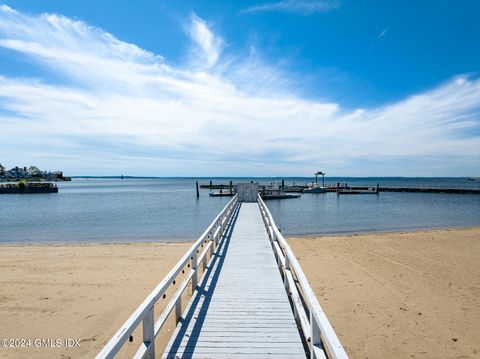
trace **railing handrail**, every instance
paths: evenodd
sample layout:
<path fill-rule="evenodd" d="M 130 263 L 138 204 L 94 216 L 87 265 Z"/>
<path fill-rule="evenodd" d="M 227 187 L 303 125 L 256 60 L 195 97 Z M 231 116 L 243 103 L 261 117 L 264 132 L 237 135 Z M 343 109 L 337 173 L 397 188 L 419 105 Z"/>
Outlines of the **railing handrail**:
<path fill-rule="evenodd" d="M 138 326 L 142 320 L 144 323 L 143 327 L 144 339 L 135 357 L 154 357 L 154 347 L 155 337 L 157 333 L 157 325 L 154 326 L 153 307 L 158 300 L 165 292 L 184 267 L 192 260 L 192 288 L 196 287 L 197 261 L 197 251 L 199 246 L 208 238 L 215 240 L 212 235 L 217 233 L 221 236 L 225 230 L 224 223 L 224 219 L 229 219 L 238 200 L 238 195 L 235 195 L 184 255 L 167 275 L 155 288 L 115 334 L 95 358 L 102 359 L 112 358 L 116 355 L 128 338 Z M 149 325 L 151 333 L 146 333 L 145 320 Z M 221 231 L 216 231 L 217 227 L 221 228 Z M 146 344 L 145 340 L 145 336 L 149 340 Z M 208 249 L 206 247 L 203 256 Z"/>
<path fill-rule="evenodd" d="M 310 330 L 304 335 L 309 343 L 312 359 L 322 355 L 316 353 L 318 342 L 320 340 L 329 358 L 349 358 L 329 321 L 319 303 L 318 300 L 293 252 L 276 225 L 272 216 L 269 210 L 259 194 L 258 201 L 262 216 L 264 219 L 270 239 L 272 243 L 277 242 L 283 252 L 283 262 L 279 260 L 279 266 L 281 266 L 282 274 L 287 274 L 287 271 L 293 271 L 303 294 L 302 298 L 308 309 L 310 319 L 308 323 L 302 323 L 302 331 Z M 295 302 L 292 297 L 294 303 L 294 310 L 297 318 L 297 312 L 298 308 L 295 307 L 300 301 Z M 304 325 L 309 327 L 303 329 Z M 316 338 L 318 333 L 319 338 Z"/>

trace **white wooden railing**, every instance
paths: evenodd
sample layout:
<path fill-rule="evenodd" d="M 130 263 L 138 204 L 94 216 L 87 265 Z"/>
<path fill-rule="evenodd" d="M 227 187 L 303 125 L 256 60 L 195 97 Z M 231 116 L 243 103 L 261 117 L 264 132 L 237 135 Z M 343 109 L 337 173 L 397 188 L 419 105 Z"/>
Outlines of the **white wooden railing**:
<path fill-rule="evenodd" d="M 290 247 L 275 224 L 271 214 L 259 194 L 258 199 L 259 206 L 280 270 L 282 274 L 287 292 L 290 296 L 293 307 L 295 319 L 301 328 L 310 350 L 310 358 L 314 359 L 321 358 L 325 358 L 325 354 L 328 358 L 348 358 L 348 357 L 334 330 L 319 303 L 316 296 Z"/>
<path fill-rule="evenodd" d="M 96 357 L 98 359 L 114 358 L 123 345 L 142 321 L 143 341 L 134 357 L 151 359 L 155 358 L 155 339 L 174 307 L 176 322 L 180 320 L 182 312 L 182 294 L 191 282 L 193 294 L 197 286 L 198 280 L 198 264 L 202 264 L 204 272 L 207 265 L 207 256 L 208 252 L 211 258 L 219 243 L 223 238 L 229 222 L 238 202 L 237 194 L 226 206 L 194 244 L 190 248 L 170 272 L 157 286 L 116 333 Z M 189 269 L 180 285 L 155 323 L 154 306 L 179 275 L 187 267 Z"/>

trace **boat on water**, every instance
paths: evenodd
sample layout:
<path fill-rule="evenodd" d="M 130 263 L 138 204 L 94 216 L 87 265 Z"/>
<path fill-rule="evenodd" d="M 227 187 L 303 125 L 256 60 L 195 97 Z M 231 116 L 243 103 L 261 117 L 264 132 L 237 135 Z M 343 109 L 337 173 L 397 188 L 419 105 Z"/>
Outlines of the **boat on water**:
<path fill-rule="evenodd" d="M 294 185 L 289 186 L 285 186 L 284 191 L 285 192 L 289 193 L 293 192 L 298 193 L 302 193 L 304 191 L 305 187 L 306 186 L 298 186 L 294 184 Z"/>
<path fill-rule="evenodd" d="M 260 190 L 260 194 L 263 200 L 278 199 L 284 199 L 299 198 L 301 194 L 296 194 L 286 193 L 285 188 L 283 181 L 281 183 L 277 181 L 265 186 Z"/>
<path fill-rule="evenodd" d="M 280 190 L 266 190 L 260 192 L 260 194 L 263 200 L 278 199 L 284 199 L 299 198 L 301 194 L 296 194 L 286 193 Z"/>
<path fill-rule="evenodd" d="M 311 185 L 304 189 L 303 193 L 325 193 L 327 192 L 326 188 L 317 184 L 312 183 Z"/>
<path fill-rule="evenodd" d="M 215 192 L 211 191 L 209 194 L 210 197 L 233 197 L 236 193 L 236 191 L 228 190 L 230 191 L 223 191 L 222 188 L 219 192 Z"/>
<path fill-rule="evenodd" d="M 319 171 L 315 173 L 315 181 L 310 184 L 304 189 L 303 193 L 326 193 L 327 191 L 324 184 L 324 179 L 325 173 L 321 171 Z M 318 183 L 318 175 L 322 175 L 322 184 L 321 187 Z"/>

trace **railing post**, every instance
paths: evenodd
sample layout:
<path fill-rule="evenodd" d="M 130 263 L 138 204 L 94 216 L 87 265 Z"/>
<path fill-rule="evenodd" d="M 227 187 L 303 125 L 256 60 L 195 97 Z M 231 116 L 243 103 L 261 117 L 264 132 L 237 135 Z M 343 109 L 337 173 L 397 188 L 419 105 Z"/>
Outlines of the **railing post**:
<path fill-rule="evenodd" d="M 272 226 L 271 225 L 268 227 L 269 237 L 271 242 L 273 243 L 275 240 L 275 232 Z"/>
<path fill-rule="evenodd" d="M 290 261 L 288 255 L 285 255 L 285 260 L 284 277 L 284 283 L 286 290 L 288 294 L 290 293 L 289 284 L 287 276 L 287 270 L 290 270 Z"/>
<path fill-rule="evenodd" d="M 217 232 L 217 236 L 214 239 L 215 245 L 215 249 L 216 251 L 219 241 L 219 240 L 221 237 L 223 233 L 222 234 L 222 229 L 220 228 L 221 229 Z"/>
<path fill-rule="evenodd" d="M 197 258 L 197 249 L 195 249 L 192 258 L 192 268 L 194 271 L 193 275 L 192 276 L 192 294 L 193 294 L 195 290 L 197 285 L 198 278 L 197 265 L 198 267 Z"/>
<path fill-rule="evenodd" d="M 285 255 L 285 268 L 286 270 L 290 270 L 290 259 L 288 255 Z"/>
<path fill-rule="evenodd" d="M 181 293 L 177 300 L 175 306 L 175 312 L 176 324 L 178 324 L 181 318 L 182 314 L 182 298 Z"/>
<path fill-rule="evenodd" d="M 321 345 L 321 339 L 320 335 L 321 335 L 319 327 L 314 317 L 313 312 L 310 312 L 310 358 L 313 359 L 319 359 L 316 354 L 315 347 Z"/>
<path fill-rule="evenodd" d="M 202 266 L 202 270 L 204 273 L 206 266 L 207 268 L 207 259 L 206 252 L 204 256 L 203 255 Z"/>
<path fill-rule="evenodd" d="M 226 216 L 221 219 L 221 234 L 223 234 L 225 230 L 226 225 L 228 216 L 228 211 L 226 215 Z"/>
<path fill-rule="evenodd" d="M 211 241 L 211 243 L 209 252 L 210 260 L 212 257 L 214 252 L 215 246 L 216 241 L 215 240 L 216 236 L 215 233 L 219 233 L 215 231 L 213 235 L 213 236 L 210 241 Z"/>
<path fill-rule="evenodd" d="M 145 354 L 144 359 L 155 359 L 155 349 L 154 326 L 154 306 L 152 305 L 143 320 L 143 342 L 148 348 Z"/>

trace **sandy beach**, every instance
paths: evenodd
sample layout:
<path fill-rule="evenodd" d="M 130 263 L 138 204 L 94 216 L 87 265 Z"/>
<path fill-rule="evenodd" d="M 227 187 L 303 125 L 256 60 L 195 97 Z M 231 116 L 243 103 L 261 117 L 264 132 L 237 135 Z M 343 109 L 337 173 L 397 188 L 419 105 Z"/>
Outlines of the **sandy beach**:
<path fill-rule="evenodd" d="M 322 237 L 290 238 L 289 241 L 327 314 L 351 357 L 356 358 L 476 358 L 480 356 L 480 261 L 480 228 L 476 228 Z M 43 245 L 0 245 L 0 338 L 71 338 L 80 340 L 80 348 L 0 348 L 0 358 L 66 358 L 93 357 L 178 260 L 189 246 L 189 242 L 155 244 Z M 127 343 L 127 354 L 136 348 L 140 341 L 140 335 L 134 335 L 134 343 Z"/>
<path fill-rule="evenodd" d="M 70 348 L 10 348 L 0 347 L 0 358 L 93 358 L 138 306 L 171 269 L 191 244 L 186 242 L 178 243 L 71 245 L 0 245 L 0 338 L 61 339 L 80 339 L 80 347 Z M 137 349 L 142 335 L 135 335 L 134 343 L 127 343 L 127 349 Z"/>
<path fill-rule="evenodd" d="M 338 236 L 326 237 L 290 238 L 289 242 L 313 287 L 321 304 L 350 356 L 354 358 L 479 358 L 480 352 L 480 228 L 475 228 Z"/>

